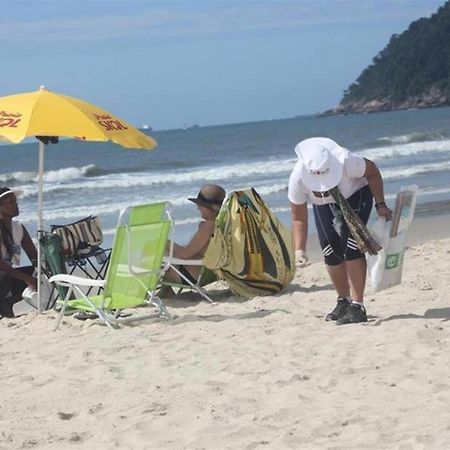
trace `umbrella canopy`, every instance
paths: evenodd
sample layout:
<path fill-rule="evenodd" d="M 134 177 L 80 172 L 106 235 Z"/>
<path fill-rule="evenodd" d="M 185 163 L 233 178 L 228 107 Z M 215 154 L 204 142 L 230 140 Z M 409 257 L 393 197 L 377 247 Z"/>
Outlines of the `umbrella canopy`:
<path fill-rule="evenodd" d="M 151 149 L 156 146 L 156 141 L 116 116 L 92 104 L 76 98 L 52 92 L 42 87 L 38 91 L 8 96 L 0 98 L 0 139 L 17 143 L 30 136 L 58 136 L 93 141 L 111 141 L 126 148 Z"/>
<path fill-rule="evenodd" d="M 38 205 L 38 239 L 42 230 L 43 183 L 44 161 L 44 144 L 49 142 L 56 143 L 55 137 L 64 137 L 90 141 L 111 141 L 125 148 L 144 149 L 152 149 L 157 145 L 155 140 L 116 116 L 94 105 L 79 99 L 49 91 L 42 86 L 38 91 L 0 97 L 0 140 L 18 143 L 28 137 L 34 136 L 39 137 L 39 168 Z M 38 305 L 40 305 L 41 252 L 38 243 Z"/>

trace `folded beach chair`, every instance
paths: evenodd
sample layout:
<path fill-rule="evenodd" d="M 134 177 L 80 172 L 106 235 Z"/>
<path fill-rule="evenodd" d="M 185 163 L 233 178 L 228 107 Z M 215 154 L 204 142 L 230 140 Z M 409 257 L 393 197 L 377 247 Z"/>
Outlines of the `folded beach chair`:
<path fill-rule="evenodd" d="M 95 312 L 103 323 L 112 328 L 117 328 L 118 324 L 157 317 L 172 318 L 162 302 L 156 295 L 156 290 L 158 283 L 170 264 L 170 258 L 164 263 L 163 259 L 169 235 L 173 234 L 173 224 L 171 203 L 166 202 L 130 207 L 122 211 L 119 218 L 108 269 L 104 280 L 93 280 L 70 275 L 61 274 L 51 277 L 50 281 L 69 288 L 60 312 L 56 328 L 58 328 L 67 308 Z M 121 314 L 121 310 L 151 305 L 157 308 L 153 313 L 135 314 L 125 317 Z M 103 291 L 100 295 L 89 296 L 84 293 L 87 287 L 104 287 Z M 74 300 L 69 299 L 73 291 L 78 298 Z"/>
<path fill-rule="evenodd" d="M 40 239 L 41 250 L 43 255 L 44 269 L 44 273 L 49 279 L 52 275 L 61 274 L 67 274 L 67 270 L 61 244 L 61 239 L 59 236 L 49 233 L 43 233 Z M 53 287 L 50 297 L 47 300 L 47 304 L 41 309 L 46 310 L 51 309 L 54 305 L 58 297 L 63 300 L 67 293 L 67 287 L 58 285 Z"/>

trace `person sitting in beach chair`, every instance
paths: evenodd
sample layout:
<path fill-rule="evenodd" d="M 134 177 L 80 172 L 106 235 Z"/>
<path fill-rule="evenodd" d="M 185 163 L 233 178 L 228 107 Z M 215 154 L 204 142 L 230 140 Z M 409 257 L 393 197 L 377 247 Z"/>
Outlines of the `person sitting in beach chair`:
<path fill-rule="evenodd" d="M 37 260 L 37 250 L 31 239 L 29 234 L 25 227 L 15 218 L 19 215 L 19 209 L 17 203 L 17 196 L 21 195 L 23 191 L 17 190 L 12 190 L 6 187 L 0 188 L 0 317 L 14 317 L 13 309 L 13 305 L 22 300 L 22 293 L 27 286 L 35 290 L 37 285 L 37 279 L 33 276 L 34 268 L 32 265 L 24 267 L 20 267 L 20 262 L 21 250 L 23 249 L 32 263 Z"/>
<path fill-rule="evenodd" d="M 211 281 L 211 273 L 204 268 L 202 264 L 202 259 L 207 249 L 215 228 L 215 220 L 220 210 L 221 206 L 226 194 L 224 189 L 221 186 L 213 184 L 205 184 L 200 190 L 196 197 L 188 199 L 197 205 L 201 218 L 197 232 L 193 236 L 187 245 L 183 246 L 173 242 L 173 260 L 174 262 L 164 276 L 163 281 L 163 285 L 159 292 L 159 295 L 166 298 L 174 296 L 173 287 L 189 286 L 195 289 L 209 301 L 211 301 L 197 286 L 206 284 Z M 193 265 L 193 260 L 197 260 L 198 264 Z M 179 260 L 189 260 L 184 263 Z"/>

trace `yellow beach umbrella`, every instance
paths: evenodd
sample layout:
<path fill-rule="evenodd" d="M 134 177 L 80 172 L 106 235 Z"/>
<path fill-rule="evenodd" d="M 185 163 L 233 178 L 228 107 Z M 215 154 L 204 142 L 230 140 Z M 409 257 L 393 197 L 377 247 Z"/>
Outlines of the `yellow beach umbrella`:
<path fill-rule="evenodd" d="M 38 200 L 38 239 L 42 231 L 43 182 L 44 164 L 44 144 L 58 142 L 57 137 L 64 137 L 90 141 L 111 141 L 125 148 L 146 149 L 153 149 L 156 145 L 156 141 L 152 138 L 116 116 L 92 104 L 76 98 L 49 91 L 42 86 L 38 91 L 0 97 L 0 140 L 18 143 L 28 137 L 37 136 L 39 140 Z M 41 253 L 38 244 L 38 305 L 40 305 Z"/>
<path fill-rule="evenodd" d="M 91 141 L 111 141 L 126 148 L 151 149 L 156 146 L 156 141 L 131 125 L 114 115 L 94 105 L 79 99 L 49 91 L 42 87 L 37 91 L 8 96 L 0 98 L 0 138 L 17 144 L 29 136 L 60 136 Z"/>

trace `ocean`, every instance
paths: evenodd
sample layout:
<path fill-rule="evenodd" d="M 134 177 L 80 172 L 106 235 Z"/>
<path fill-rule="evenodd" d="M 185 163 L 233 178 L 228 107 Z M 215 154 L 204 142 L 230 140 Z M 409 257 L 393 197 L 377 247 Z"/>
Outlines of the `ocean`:
<path fill-rule="evenodd" d="M 195 196 L 203 183 L 219 183 L 228 191 L 254 187 L 283 222 L 289 225 L 290 220 L 287 187 L 289 175 L 296 162 L 295 145 L 303 139 L 315 136 L 330 137 L 346 148 L 376 162 L 384 178 L 387 203 L 393 207 L 396 192 L 402 187 L 414 184 L 419 187 L 417 215 L 450 212 L 450 107 L 370 114 L 322 117 L 304 116 L 287 119 L 151 132 L 159 145 L 152 151 L 124 149 L 114 144 L 65 140 L 55 145 L 46 146 L 45 162 L 44 225 L 71 223 L 88 215 L 98 215 L 105 234 L 105 247 L 110 245 L 120 209 L 130 205 L 167 200 L 174 204 L 176 227 L 176 240 L 184 244 L 196 229 L 199 218 L 195 205 L 187 200 L 187 196 Z M 37 208 L 37 180 L 38 146 L 36 142 L 0 146 L 0 186 L 24 189 L 24 194 L 20 200 L 20 218 L 32 234 L 36 232 Z M 312 219 L 310 232 L 315 232 Z"/>

